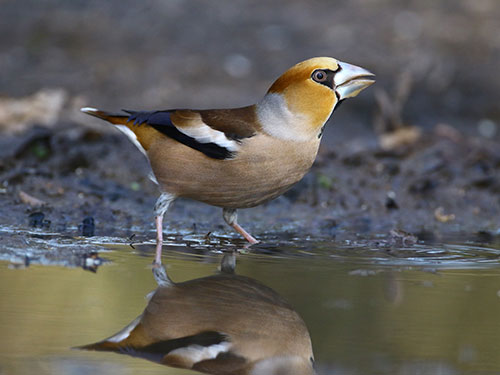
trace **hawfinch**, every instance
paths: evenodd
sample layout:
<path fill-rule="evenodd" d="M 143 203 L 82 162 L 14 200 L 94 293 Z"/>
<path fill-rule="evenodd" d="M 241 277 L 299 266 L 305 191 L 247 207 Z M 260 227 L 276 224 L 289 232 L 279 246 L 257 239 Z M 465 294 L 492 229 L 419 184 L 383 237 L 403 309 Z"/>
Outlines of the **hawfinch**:
<path fill-rule="evenodd" d="M 83 346 L 77 349 L 116 352 L 150 360 L 164 365 L 195 370 L 205 373 L 220 375 L 314 375 L 313 356 L 310 335 L 302 319 L 281 296 L 271 289 L 250 278 L 236 275 L 224 270 L 220 274 L 179 283 L 172 282 L 166 275 L 164 268 L 158 265 L 154 268 L 159 286 L 153 293 L 143 313 L 118 333 L 100 342 Z"/>
<path fill-rule="evenodd" d="M 147 157 L 161 192 L 154 209 L 157 235 L 156 263 L 161 263 L 162 228 L 163 216 L 173 201 L 179 197 L 188 198 L 223 208 L 223 219 L 252 244 L 258 242 L 238 224 L 236 209 L 256 206 L 279 196 L 300 180 L 308 171 L 316 158 L 324 127 L 335 108 L 342 100 L 352 97 L 374 82 L 374 75 L 365 69 L 327 57 L 317 57 L 299 63 L 288 70 L 274 82 L 261 101 L 256 104 L 240 108 L 203 110 L 175 109 L 152 111 L 127 111 L 123 114 L 110 113 L 92 108 L 81 108 L 83 112 L 108 121 L 124 133 Z"/>

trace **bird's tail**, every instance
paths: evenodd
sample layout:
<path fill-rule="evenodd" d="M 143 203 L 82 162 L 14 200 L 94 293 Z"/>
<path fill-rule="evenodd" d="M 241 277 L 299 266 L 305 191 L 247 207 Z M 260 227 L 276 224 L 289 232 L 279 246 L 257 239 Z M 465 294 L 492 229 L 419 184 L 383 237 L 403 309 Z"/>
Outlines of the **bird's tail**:
<path fill-rule="evenodd" d="M 123 346 L 119 343 L 108 341 L 104 340 L 106 341 L 103 341 L 86 345 L 79 346 L 77 347 L 73 347 L 73 349 L 83 350 L 98 351 L 108 351 L 119 352 Z"/>
<path fill-rule="evenodd" d="M 124 347 L 130 346 L 134 346 L 138 343 L 133 341 L 136 335 L 140 342 L 142 338 L 141 333 L 143 330 L 139 329 L 140 332 L 131 335 L 131 333 L 140 323 L 142 316 L 141 314 L 129 324 L 120 331 L 112 336 L 105 339 L 101 341 L 90 344 L 74 347 L 73 349 L 85 350 L 104 351 L 111 351 L 118 352 L 122 351 Z"/>
<path fill-rule="evenodd" d="M 85 107 L 80 109 L 82 112 L 104 120 L 109 122 L 112 124 L 127 136 L 127 137 L 143 154 L 147 156 L 146 152 L 149 147 L 151 138 L 147 134 L 152 130 L 144 127 L 133 126 L 133 122 L 130 119 L 130 114 L 112 113 L 89 107 Z"/>
<path fill-rule="evenodd" d="M 107 121 L 115 125 L 126 125 L 130 116 L 127 114 L 112 113 L 89 107 L 80 108 L 82 112 L 90 115 Z"/>

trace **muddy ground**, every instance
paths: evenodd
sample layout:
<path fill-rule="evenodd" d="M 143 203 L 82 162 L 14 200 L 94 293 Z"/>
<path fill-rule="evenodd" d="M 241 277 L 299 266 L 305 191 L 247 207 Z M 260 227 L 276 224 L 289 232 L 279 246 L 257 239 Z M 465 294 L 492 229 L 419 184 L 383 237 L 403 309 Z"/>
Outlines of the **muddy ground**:
<path fill-rule="evenodd" d="M 437 129 L 411 144 L 385 151 L 374 140 L 361 137 L 338 145 L 333 149 L 323 148 L 311 172 L 297 185 L 283 196 L 260 207 L 241 211 L 240 222 L 255 235 L 271 245 L 294 238 L 312 238 L 339 242 L 390 238 L 391 230 L 409 232 L 421 240 L 451 241 L 476 240 L 482 242 L 496 241 L 500 233 L 498 214 L 500 206 L 500 149 L 497 143 L 463 136 L 455 130 L 448 135 L 449 128 Z M 48 245 L 39 232 L 57 233 L 61 243 L 81 242 L 80 236 L 116 237 L 117 242 L 142 242 L 154 239 L 152 211 L 158 189 L 147 177 L 148 166 L 143 157 L 121 134 L 104 134 L 69 123 L 50 129 L 35 127 L 25 134 L 2 139 L 1 178 L 4 185 L 0 199 L 1 209 L 0 226 L 27 231 L 37 228 L 34 233 L 2 233 L 1 251 L 19 255 L 19 249 L 33 253 L 33 248 L 58 250 L 53 243 Z M 180 199 L 167 215 L 168 231 L 176 242 L 197 238 L 200 242 L 211 231 L 214 248 L 220 249 L 229 243 L 243 244 L 222 221 L 220 209 Z M 79 252 L 88 253 L 88 248 L 77 246 Z"/>
<path fill-rule="evenodd" d="M 377 74 L 378 83 L 337 110 L 327 129 L 317 161 L 305 179 L 282 197 L 257 208 L 240 211 L 240 222 L 253 234 L 271 245 L 292 238 L 315 238 L 343 242 L 363 240 L 409 238 L 442 241 L 498 241 L 500 234 L 500 147 L 499 76 L 495 73 L 500 54 L 499 7 L 495 1 L 469 2 L 395 2 L 377 1 L 333 5 L 329 2 L 277 1 L 267 5 L 241 1 L 210 3 L 198 1 L 154 2 L 76 2 L 3 2 L 1 14 L 12 21 L 0 23 L 2 52 L 0 85 L 3 96 L 0 105 L 0 246 L 2 258 L 17 262 L 38 252 L 57 254 L 60 244 L 78 243 L 65 254 L 92 252 L 86 238 L 112 237 L 117 241 L 144 241 L 154 239 L 152 209 L 158 193 L 156 186 L 147 179 L 148 166 L 142 155 L 123 136 L 104 124 L 78 113 L 78 107 L 89 105 L 113 109 L 124 108 L 217 107 L 246 105 L 258 99 L 276 76 L 299 60 L 316 55 L 333 55 L 368 68 Z M 220 247 L 242 243 L 223 223 L 219 209 L 179 199 L 167 216 L 168 232 L 181 243 L 189 238 L 205 239 Z M 55 233 L 56 242 L 49 242 L 43 233 Z"/>

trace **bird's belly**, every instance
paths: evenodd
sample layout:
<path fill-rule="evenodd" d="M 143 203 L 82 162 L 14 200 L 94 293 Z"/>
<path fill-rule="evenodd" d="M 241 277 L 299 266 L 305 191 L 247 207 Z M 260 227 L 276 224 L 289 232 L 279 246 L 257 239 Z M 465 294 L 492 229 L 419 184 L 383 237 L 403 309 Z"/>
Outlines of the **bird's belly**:
<path fill-rule="evenodd" d="M 234 159 L 226 160 L 219 160 L 211 159 L 197 151 L 176 143 L 171 143 L 168 149 L 164 145 L 158 149 L 152 148 L 150 152 L 162 154 L 149 159 L 157 161 L 151 164 L 162 190 L 178 196 L 192 199 L 216 206 L 227 208 L 245 208 L 252 207 L 276 197 L 283 193 L 301 179 L 310 168 L 316 156 L 318 147 L 318 143 L 310 143 L 282 142 L 277 145 L 275 140 L 270 145 L 267 139 L 257 140 L 252 143 L 251 148 L 244 145 Z"/>
<path fill-rule="evenodd" d="M 252 207 L 273 199 L 284 193 L 303 177 L 304 174 L 299 174 L 284 176 L 281 178 L 274 178 L 264 177 L 260 179 L 246 177 L 236 180 L 224 178 L 226 176 L 220 176 L 221 183 L 212 185 L 210 189 L 195 189 L 185 193 L 183 196 L 188 198 L 193 199 L 215 206 L 227 208 L 245 208 Z"/>

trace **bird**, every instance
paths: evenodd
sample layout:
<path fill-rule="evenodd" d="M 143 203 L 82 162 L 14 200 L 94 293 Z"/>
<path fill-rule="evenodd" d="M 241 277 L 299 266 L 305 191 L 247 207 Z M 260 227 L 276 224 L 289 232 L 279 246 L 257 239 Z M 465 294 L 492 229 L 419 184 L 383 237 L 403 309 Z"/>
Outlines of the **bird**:
<path fill-rule="evenodd" d="M 222 375 L 315 375 L 314 359 L 310 334 L 302 318 L 281 296 L 272 289 L 251 278 L 235 274 L 229 263 L 235 262 L 233 253 L 224 255 L 221 273 L 179 283 L 172 282 L 162 265 L 152 269 L 159 286 L 152 294 L 143 313 L 115 335 L 95 343 L 78 347 L 77 349 L 114 352 L 142 358 L 168 366 L 195 370 L 204 373 Z"/>
<path fill-rule="evenodd" d="M 188 198 L 222 208 L 224 221 L 252 244 L 259 242 L 237 222 L 237 209 L 254 207 L 277 197 L 289 189 L 307 173 L 316 158 L 325 125 L 336 108 L 345 99 L 357 96 L 361 91 L 375 82 L 374 74 L 363 68 L 328 57 L 315 57 L 298 63 L 289 69 L 276 80 L 258 103 L 244 107 L 227 109 L 173 109 L 149 111 L 137 111 L 125 110 L 121 113 L 113 113 L 89 107 L 81 108 L 82 112 L 110 122 L 125 134 L 148 159 L 161 193 L 154 207 L 156 230 L 156 253 L 154 263 L 161 264 L 161 252 L 163 240 L 163 216 L 176 198 Z"/>

